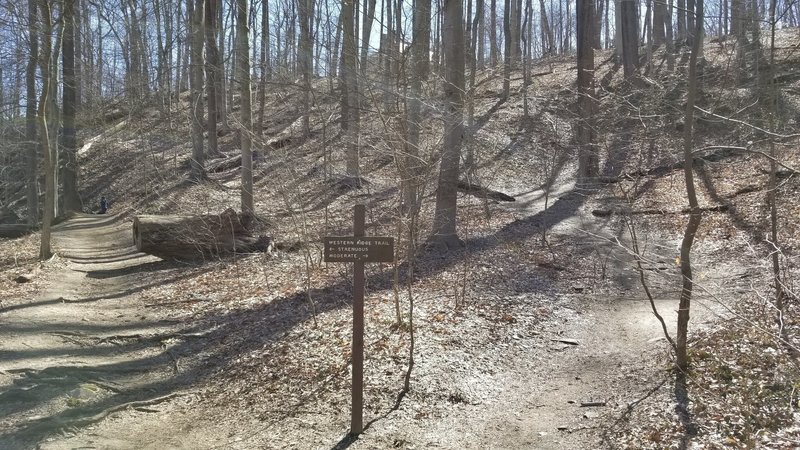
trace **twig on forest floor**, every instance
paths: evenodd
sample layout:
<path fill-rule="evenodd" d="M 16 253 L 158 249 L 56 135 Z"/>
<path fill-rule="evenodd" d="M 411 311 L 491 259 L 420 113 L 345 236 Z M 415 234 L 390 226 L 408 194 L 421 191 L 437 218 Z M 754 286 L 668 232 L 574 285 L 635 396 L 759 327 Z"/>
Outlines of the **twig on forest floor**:
<path fill-rule="evenodd" d="M 607 406 L 607 402 L 604 400 L 600 401 L 582 401 L 580 404 L 581 407 L 602 407 Z"/>
<path fill-rule="evenodd" d="M 209 301 L 213 299 L 206 297 L 201 297 L 199 298 L 192 298 L 174 301 L 161 303 L 149 303 L 143 305 L 147 308 L 153 307 L 173 305 L 187 303 Z"/>

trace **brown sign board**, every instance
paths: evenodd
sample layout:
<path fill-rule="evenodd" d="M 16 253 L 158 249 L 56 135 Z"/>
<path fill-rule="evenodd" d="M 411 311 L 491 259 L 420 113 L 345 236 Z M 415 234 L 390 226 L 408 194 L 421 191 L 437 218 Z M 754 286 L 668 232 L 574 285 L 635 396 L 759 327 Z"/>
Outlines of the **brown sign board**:
<path fill-rule="evenodd" d="M 324 237 L 324 262 L 392 262 L 394 259 L 394 241 L 393 237 L 381 237 L 377 236 L 365 237 L 343 236 L 345 237 Z"/>

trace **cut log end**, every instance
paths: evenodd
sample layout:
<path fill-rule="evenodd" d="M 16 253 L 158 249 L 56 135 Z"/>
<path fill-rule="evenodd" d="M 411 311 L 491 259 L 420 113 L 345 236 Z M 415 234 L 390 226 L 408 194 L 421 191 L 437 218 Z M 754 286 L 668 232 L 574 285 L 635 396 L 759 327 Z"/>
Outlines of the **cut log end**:
<path fill-rule="evenodd" d="M 148 215 L 135 216 L 133 223 L 133 240 L 138 251 L 161 257 L 172 257 L 188 259 L 230 252 L 263 252 L 272 250 L 272 238 L 265 236 L 255 236 L 250 233 L 241 217 L 231 208 L 220 214 L 188 216 L 172 215 L 168 216 Z"/>

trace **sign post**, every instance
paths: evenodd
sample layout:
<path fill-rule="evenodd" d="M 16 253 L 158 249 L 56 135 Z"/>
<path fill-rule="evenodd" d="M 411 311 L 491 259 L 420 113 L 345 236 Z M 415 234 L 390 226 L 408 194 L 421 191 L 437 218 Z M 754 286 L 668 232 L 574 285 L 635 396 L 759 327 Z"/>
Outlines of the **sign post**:
<path fill-rule="evenodd" d="M 351 435 L 359 435 L 363 430 L 363 369 L 364 347 L 364 290 L 365 286 L 364 263 L 369 262 L 393 262 L 394 250 L 392 237 L 365 237 L 365 204 L 356 204 L 354 210 L 354 221 L 353 236 L 324 238 L 324 262 L 354 262 L 353 299 L 352 374 L 352 388 Z"/>

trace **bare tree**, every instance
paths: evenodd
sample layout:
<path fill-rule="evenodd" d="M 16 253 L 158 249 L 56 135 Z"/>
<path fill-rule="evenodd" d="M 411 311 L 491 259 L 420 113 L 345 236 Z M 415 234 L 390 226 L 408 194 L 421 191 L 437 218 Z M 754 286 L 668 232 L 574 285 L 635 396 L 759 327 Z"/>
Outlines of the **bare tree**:
<path fill-rule="evenodd" d="M 204 22 L 203 29 L 205 36 L 205 59 L 207 106 L 207 120 L 206 129 L 208 133 L 208 155 L 213 156 L 219 156 L 217 125 L 221 108 L 219 101 L 225 96 L 220 92 L 224 77 L 216 38 L 217 34 L 217 13 L 219 0 L 204 0 Z"/>
<path fill-rule="evenodd" d="M 490 64 L 492 67 L 496 67 L 498 63 L 498 58 L 499 50 L 497 42 L 497 20 L 496 13 L 497 9 L 496 0 L 490 0 L 490 24 L 489 29 L 490 51 Z"/>
<path fill-rule="evenodd" d="M 503 98 L 508 100 L 510 93 L 510 82 L 512 58 L 512 35 L 511 28 L 512 16 L 511 18 L 512 4 L 513 0 L 505 0 L 504 13 L 503 19 L 504 23 L 504 41 L 503 64 Z"/>
<path fill-rule="evenodd" d="M 206 176 L 204 165 L 205 156 L 203 146 L 203 80 L 203 16 L 204 12 L 203 0 L 187 0 L 187 17 L 190 22 L 189 27 L 189 41 L 190 45 L 189 52 L 191 57 L 190 76 L 189 80 L 191 92 L 190 101 L 190 114 L 192 145 L 191 178 L 196 181 L 204 180 Z"/>
<path fill-rule="evenodd" d="M 240 85 L 241 95 L 241 126 L 239 131 L 241 143 L 242 161 L 241 207 L 243 216 L 248 220 L 254 215 L 253 183 L 253 158 L 251 144 L 252 136 L 251 81 L 249 51 L 249 27 L 248 16 L 249 10 L 247 0 L 237 0 L 237 43 L 236 47 L 237 53 L 237 78 Z"/>
<path fill-rule="evenodd" d="M 358 103 L 358 83 L 356 74 L 357 56 L 355 41 L 356 41 L 354 25 L 354 0 L 343 0 L 342 4 L 343 42 L 341 71 L 342 85 L 342 127 L 345 132 L 347 145 L 346 168 L 347 175 L 357 180 L 360 180 L 359 155 L 359 147 L 358 142 L 360 122 L 360 109 Z"/>
<path fill-rule="evenodd" d="M 261 0 L 261 30 L 262 38 L 260 46 L 260 79 L 258 93 L 258 119 L 255 128 L 258 135 L 263 135 L 264 118 L 265 114 L 266 90 L 267 80 L 271 77 L 270 44 L 271 40 L 269 26 L 269 0 Z"/>
<path fill-rule="evenodd" d="M 362 43 L 360 59 L 360 68 L 362 77 L 366 77 L 367 63 L 367 59 L 370 46 L 370 41 L 372 26 L 374 21 L 376 4 L 376 0 L 367 0 L 365 3 L 365 9 L 362 26 L 363 33 L 362 38 Z"/>
<path fill-rule="evenodd" d="M 554 34 L 547 16 L 544 0 L 539 0 L 541 19 L 541 31 L 543 38 L 542 37 L 543 56 L 550 56 L 555 50 L 555 43 Z"/>
<path fill-rule="evenodd" d="M 632 0 L 622 0 L 619 2 L 620 8 L 620 22 L 621 27 L 620 32 L 622 56 L 622 61 L 625 77 L 629 78 L 635 75 L 638 62 L 638 47 L 639 43 L 638 34 L 638 12 L 636 2 Z"/>
<path fill-rule="evenodd" d="M 300 25 L 300 37 L 298 58 L 300 63 L 299 65 L 303 81 L 303 107 L 302 126 L 303 138 L 308 137 L 310 133 L 311 86 L 312 64 L 312 57 L 311 28 L 314 15 L 314 0 L 298 0 L 298 9 Z"/>
<path fill-rule="evenodd" d="M 28 223 L 34 226 L 39 220 L 38 155 L 37 130 L 36 72 L 39 54 L 38 43 L 39 45 L 37 2 L 29 0 L 28 5 L 28 29 L 29 55 L 26 68 L 26 118 L 27 172 L 27 195 Z"/>
<path fill-rule="evenodd" d="M 420 134 L 422 119 L 422 83 L 428 79 L 430 70 L 429 62 L 431 6 L 430 0 L 417 0 L 416 6 L 413 13 L 413 23 L 411 51 L 413 71 L 410 82 L 410 94 L 406 129 L 408 133 L 403 178 L 403 200 L 405 212 L 413 213 L 412 209 L 418 204 L 418 179 L 420 175 L 421 165 L 419 148 Z"/>
<path fill-rule="evenodd" d="M 687 100 L 685 118 L 683 152 L 683 169 L 690 211 L 689 216 L 689 221 L 685 230 L 680 249 L 680 266 L 682 278 L 682 287 L 678 312 L 676 343 L 677 368 L 684 373 L 689 368 L 688 342 L 688 326 L 693 285 L 693 278 L 691 260 L 691 250 L 702 216 L 702 211 L 699 206 L 694 179 L 692 150 L 693 150 L 694 115 L 697 86 L 697 67 L 698 57 L 702 43 L 701 39 L 694 39 L 689 64 Z M 697 0 L 696 7 L 696 24 L 698 32 L 702 32 L 703 22 L 703 0 Z"/>
<path fill-rule="evenodd" d="M 436 205 L 431 243 L 448 249 L 463 246 L 463 242 L 458 237 L 456 227 L 457 205 L 457 189 L 463 132 L 463 99 L 465 84 L 464 70 L 465 66 L 464 32 L 463 23 L 462 4 L 460 0 L 444 0 L 443 45 L 445 56 L 445 74 L 444 97 L 445 104 L 444 127 L 445 131 L 436 199 Z"/>
<path fill-rule="evenodd" d="M 577 0 L 577 65 L 578 109 L 580 120 L 577 125 L 575 135 L 579 153 L 579 177 L 583 182 L 596 176 L 598 172 L 598 160 L 594 147 L 595 140 L 594 119 L 596 111 L 594 65 L 594 49 L 593 34 L 595 0 Z"/>
<path fill-rule="evenodd" d="M 51 110 L 55 109 L 55 91 L 54 87 L 57 80 L 57 71 L 58 65 L 52 48 L 59 48 L 63 36 L 64 20 L 59 21 L 59 27 L 55 34 L 55 44 L 53 40 L 54 25 L 51 0 L 39 0 L 42 46 L 40 57 L 40 64 L 42 68 L 42 88 L 39 102 L 38 119 L 39 132 L 44 158 L 45 180 L 45 196 L 40 248 L 40 260 L 48 259 L 52 256 L 51 241 L 51 226 L 55 216 L 56 204 L 56 174 L 58 170 L 57 157 L 57 146 L 51 142 L 50 123 L 52 119 Z"/>
<path fill-rule="evenodd" d="M 62 19 L 64 27 L 62 45 L 62 69 L 63 73 L 62 106 L 62 119 L 61 148 L 63 152 L 64 162 L 62 169 L 63 197 L 63 207 L 65 211 L 80 211 L 82 206 L 78 191 L 78 167 L 76 134 L 77 88 L 75 73 L 75 0 L 63 0 L 63 8 Z"/>

